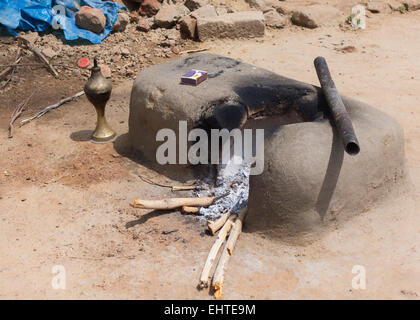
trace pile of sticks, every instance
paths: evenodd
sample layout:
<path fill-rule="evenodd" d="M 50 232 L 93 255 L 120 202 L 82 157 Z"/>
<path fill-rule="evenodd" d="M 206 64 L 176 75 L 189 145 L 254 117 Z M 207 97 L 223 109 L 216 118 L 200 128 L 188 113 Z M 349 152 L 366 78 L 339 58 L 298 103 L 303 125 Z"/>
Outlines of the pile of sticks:
<path fill-rule="evenodd" d="M 211 282 L 211 287 L 216 299 L 221 299 L 222 295 L 224 276 L 225 271 L 231 255 L 232 255 L 237 239 L 242 231 L 242 227 L 247 211 L 247 206 L 241 210 L 239 214 L 233 214 L 229 212 L 224 215 L 216 221 L 209 223 L 208 228 L 211 234 L 214 235 L 219 230 L 216 241 L 214 243 L 210 251 L 201 274 L 199 284 L 199 288 L 207 288 Z M 224 243 L 224 246 L 220 256 L 219 253 Z"/>
<path fill-rule="evenodd" d="M 219 219 L 208 224 L 208 230 L 213 236 L 218 232 L 217 237 L 209 253 L 203 269 L 201 275 L 198 287 L 201 289 L 209 287 L 210 282 L 214 295 L 216 299 L 221 299 L 224 279 L 224 274 L 230 257 L 233 253 L 234 248 L 238 238 L 242 231 L 242 227 L 247 211 L 247 206 L 241 210 L 239 214 L 228 212 Z M 156 200 L 145 200 L 137 199 L 130 205 L 134 208 L 162 210 L 169 210 L 180 209 L 185 213 L 197 213 L 200 207 L 207 207 L 213 204 L 218 199 L 226 195 L 221 196 L 188 198 L 172 198 Z M 223 249 L 220 255 L 220 252 L 223 245 Z M 183 188 L 178 189 L 183 191 Z"/>

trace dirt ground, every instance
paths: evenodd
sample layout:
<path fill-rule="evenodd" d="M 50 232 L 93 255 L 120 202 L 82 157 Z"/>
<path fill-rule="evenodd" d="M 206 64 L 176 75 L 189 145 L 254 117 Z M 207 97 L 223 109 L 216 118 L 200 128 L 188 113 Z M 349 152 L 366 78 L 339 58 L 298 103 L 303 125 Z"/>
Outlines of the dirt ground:
<path fill-rule="evenodd" d="M 107 113 L 110 124 L 121 135 L 114 144 L 99 145 L 90 143 L 88 138 L 95 123 L 95 112 L 84 96 L 20 128 L 16 125 L 13 139 L 7 139 L 7 128 L 13 108 L 35 88 L 43 86 L 30 103 L 23 117 L 82 89 L 85 79 L 59 82 L 40 70 L 32 79 L 28 78 L 20 88 L 1 93 L 0 134 L 0 299 L 211 299 L 209 292 L 196 290 L 201 269 L 214 239 L 203 232 L 206 226 L 193 217 L 176 212 L 158 214 L 129 207 L 136 197 L 157 199 L 171 194 L 165 189 L 144 183 L 137 177 L 138 173 L 164 181 L 168 179 L 149 169 L 150 165 L 128 154 L 126 139 L 129 102 L 132 80 L 116 82 Z M 312 60 L 319 55 L 326 57 L 340 92 L 369 103 L 396 118 L 405 129 L 406 154 L 412 190 L 396 199 L 391 199 L 339 226 L 326 226 L 321 238 L 310 243 L 277 242 L 249 233 L 242 234 L 227 271 L 224 294 L 224 299 L 420 299 L 420 150 L 419 146 L 420 132 L 419 93 L 420 77 L 420 11 L 404 14 L 373 15 L 367 21 L 367 30 L 355 32 L 331 28 L 305 29 L 294 27 L 278 30 L 268 30 L 264 39 L 210 42 L 194 46 L 210 47 L 210 51 L 232 57 L 301 81 L 318 84 Z M 51 269 L 57 265 L 64 266 L 66 273 L 66 290 L 53 290 L 51 283 L 54 276 Z M 364 266 L 366 271 L 366 290 L 352 288 L 353 270 L 354 265 Z M 347 46 L 356 47 L 351 53 L 341 49 Z M 168 234 L 161 233 L 169 230 L 178 230 Z"/>

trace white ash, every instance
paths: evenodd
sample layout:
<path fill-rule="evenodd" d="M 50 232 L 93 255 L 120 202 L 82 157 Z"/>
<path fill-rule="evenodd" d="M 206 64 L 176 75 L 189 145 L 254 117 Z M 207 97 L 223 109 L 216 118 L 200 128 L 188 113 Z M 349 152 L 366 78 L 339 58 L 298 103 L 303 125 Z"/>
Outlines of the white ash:
<path fill-rule="evenodd" d="M 215 184 L 209 181 L 202 181 L 200 186 L 203 191 L 198 191 L 196 196 L 220 196 L 226 194 L 227 195 L 215 201 L 214 204 L 206 208 L 200 208 L 199 215 L 207 220 L 213 220 L 218 218 L 228 211 L 235 213 L 239 213 L 240 210 L 248 204 L 250 165 L 243 160 L 242 157 L 234 156 L 230 160 L 226 165 L 221 165 Z"/>

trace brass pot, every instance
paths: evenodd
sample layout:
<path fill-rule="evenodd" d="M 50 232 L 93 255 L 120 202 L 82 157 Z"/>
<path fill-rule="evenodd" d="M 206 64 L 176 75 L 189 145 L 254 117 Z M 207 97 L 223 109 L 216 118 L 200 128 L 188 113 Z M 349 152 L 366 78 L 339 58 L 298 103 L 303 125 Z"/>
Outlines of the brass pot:
<path fill-rule="evenodd" d="M 97 122 L 95 130 L 92 136 L 92 142 L 103 143 L 113 141 L 116 136 L 116 132 L 113 130 L 111 128 L 107 122 L 105 115 L 105 108 L 108 101 L 110 97 L 112 90 L 112 86 L 111 82 L 106 79 L 103 75 L 97 63 L 97 59 L 94 59 L 94 66 L 91 75 L 84 88 L 85 93 L 88 99 L 94 106 L 96 110 L 97 114 Z"/>

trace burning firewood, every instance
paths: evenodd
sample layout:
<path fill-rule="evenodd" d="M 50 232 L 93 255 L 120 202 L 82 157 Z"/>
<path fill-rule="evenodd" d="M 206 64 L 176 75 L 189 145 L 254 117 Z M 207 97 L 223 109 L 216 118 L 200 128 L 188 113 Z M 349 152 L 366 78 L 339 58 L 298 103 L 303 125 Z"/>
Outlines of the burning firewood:
<path fill-rule="evenodd" d="M 149 209 L 162 210 L 170 210 L 179 208 L 184 206 L 193 207 L 207 207 L 211 205 L 214 201 L 218 199 L 223 196 L 219 196 L 215 197 L 209 197 L 187 198 L 173 198 L 157 200 L 142 200 L 138 199 L 134 201 L 134 203 L 130 205 L 135 208 Z"/>
<path fill-rule="evenodd" d="M 210 273 L 213 265 L 216 259 L 220 249 L 226 238 L 233 224 L 233 221 L 236 215 L 231 215 L 222 228 L 219 233 L 217 238 L 210 251 L 205 264 L 200 278 L 199 287 L 204 288 L 208 287 L 210 277 Z"/>

